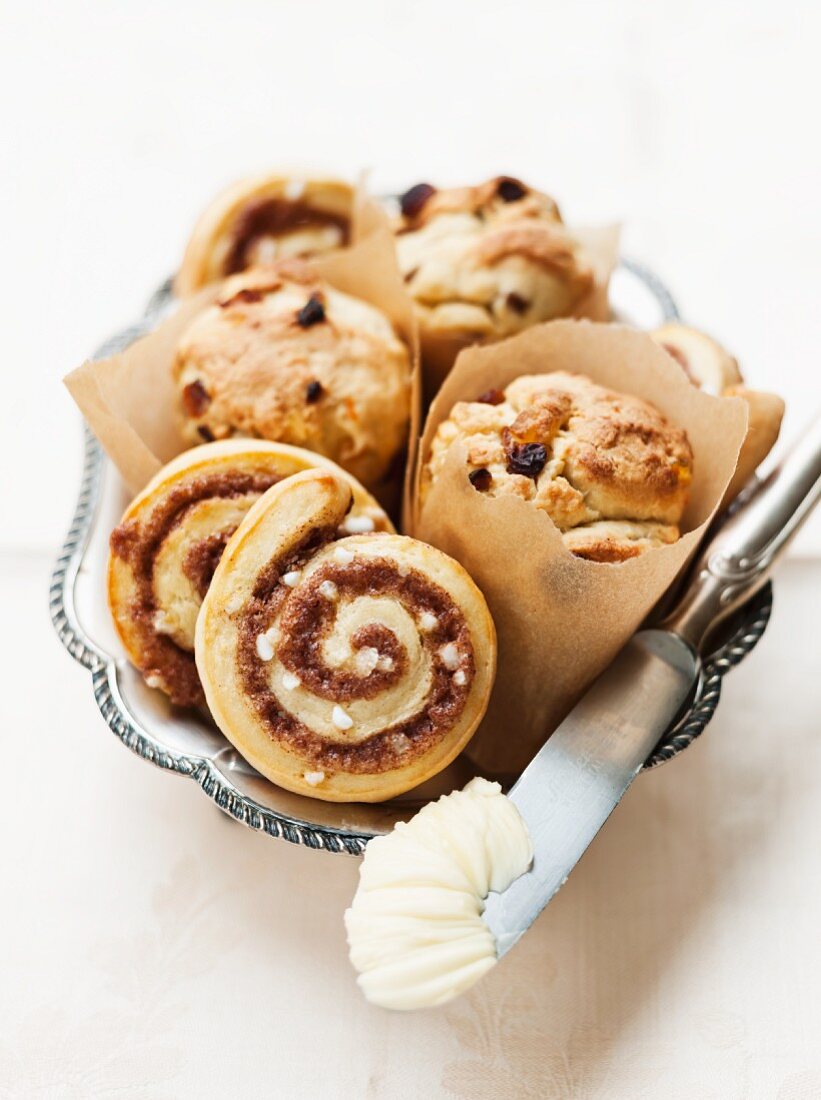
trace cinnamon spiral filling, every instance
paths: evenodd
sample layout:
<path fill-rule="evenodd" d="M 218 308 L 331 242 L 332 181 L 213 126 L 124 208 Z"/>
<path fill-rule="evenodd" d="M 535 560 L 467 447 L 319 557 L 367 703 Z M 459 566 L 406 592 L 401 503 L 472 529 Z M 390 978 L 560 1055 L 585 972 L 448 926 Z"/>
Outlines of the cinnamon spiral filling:
<path fill-rule="evenodd" d="M 200 597 L 204 598 L 216 568 L 235 527 L 228 527 L 191 544 L 186 551 L 182 563 L 182 570 L 191 582 Z"/>
<path fill-rule="evenodd" d="M 267 258 L 259 253 L 261 244 L 267 239 L 275 239 L 307 230 L 327 230 L 329 246 L 340 247 L 347 245 L 350 237 L 349 218 L 319 209 L 304 201 L 272 198 L 249 203 L 240 213 L 233 228 L 231 245 L 222 269 L 225 275 L 235 274 L 244 270 L 255 263 L 264 262 Z"/>
<path fill-rule="evenodd" d="M 336 556 L 333 551 L 337 528 L 316 528 L 284 557 L 271 560 L 257 578 L 250 597 L 237 616 L 237 666 L 242 685 L 269 736 L 322 772 L 378 773 L 405 766 L 426 752 L 453 728 L 465 708 L 476 671 L 473 645 L 465 617 L 448 592 L 420 570 L 379 551 L 380 535 L 371 535 L 353 551 L 346 551 L 344 539 Z M 345 721 L 329 734 L 327 716 L 333 708 Z"/>
<path fill-rule="evenodd" d="M 110 546 L 112 553 L 127 563 L 133 575 L 134 588 L 129 607 L 131 623 L 138 637 L 141 669 L 150 683 L 153 676 L 160 680 L 175 704 L 196 705 L 202 702 L 203 694 L 193 655 L 193 620 L 227 542 L 247 508 L 281 478 L 270 472 L 249 472 L 231 471 L 193 477 L 173 487 L 154 508 L 147 520 L 127 519 L 111 533 Z M 170 616 L 168 601 L 158 589 L 164 583 L 170 585 L 179 574 L 186 578 L 197 598 L 187 610 L 192 621 L 190 630 L 183 618 Z M 221 524 L 216 531 L 211 524 L 203 534 L 197 532 L 197 510 L 214 501 L 226 502 Z M 161 559 L 165 568 L 161 571 L 157 565 Z"/>

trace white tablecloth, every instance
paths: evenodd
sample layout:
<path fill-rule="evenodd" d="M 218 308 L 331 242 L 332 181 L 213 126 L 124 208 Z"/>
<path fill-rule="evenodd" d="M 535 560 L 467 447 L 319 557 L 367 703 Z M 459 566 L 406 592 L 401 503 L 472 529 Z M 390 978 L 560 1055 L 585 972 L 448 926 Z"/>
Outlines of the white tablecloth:
<path fill-rule="evenodd" d="M 517 948 L 468 996 L 441 1009 L 407 1016 L 370 1008 L 361 997 L 346 959 L 342 914 L 355 888 L 358 860 L 306 850 L 250 831 L 221 814 L 191 781 L 164 773 L 131 754 L 105 727 L 92 699 L 90 677 L 61 650 L 46 621 L 47 559 L 6 554 L 2 572 L 4 790 L 0 808 L 5 859 L 0 949 L 0 1096 L 31 1098 L 272 1096 L 278 1098 L 397 1098 L 664 1100 L 807 1100 L 821 1095 L 819 834 L 821 827 L 817 619 L 821 564 L 790 561 L 779 578 L 773 622 L 756 651 L 727 678 L 719 712 L 703 738 L 674 762 L 639 779 L 562 891 Z M 22 641 L 8 624 L 26 627 Z"/>

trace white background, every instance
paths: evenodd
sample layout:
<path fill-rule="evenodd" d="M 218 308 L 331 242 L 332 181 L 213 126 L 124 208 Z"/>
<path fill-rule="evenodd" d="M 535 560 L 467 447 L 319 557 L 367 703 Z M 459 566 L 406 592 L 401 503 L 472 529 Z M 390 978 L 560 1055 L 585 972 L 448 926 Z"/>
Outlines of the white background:
<path fill-rule="evenodd" d="M 29 478 L 7 484 L 17 546 L 52 546 L 67 513 L 78 464 L 70 406 L 57 381 L 111 331 L 135 317 L 154 286 L 175 268 L 194 217 L 219 187 L 248 171 L 289 163 L 315 165 L 350 175 L 371 166 L 375 188 L 402 188 L 415 181 L 463 182 L 502 172 L 518 175 L 556 194 L 571 222 L 624 221 L 626 251 L 655 266 L 673 288 L 685 316 L 716 334 L 735 351 L 752 385 L 779 390 L 789 401 L 786 436 L 821 404 L 821 268 L 819 4 L 753 2 L 488 3 L 483 0 L 374 3 L 170 2 L 15 3 L 3 0 L 0 93 L 3 113 L 2 278 L 8 455 L 25 465 L 54 502 L 44 510 Z"/>
<path fill-rule="evenodd" d="M 193 785 L 146 768 L 118 745 L 97 716 L 87 676 L 60 650 L 46 623 L 47 572 L 73 506 L 79 463 L 79 420 L 58 380 L 112 331 L 135 318 L 153 287 L 175 268 L 194 217 L 220 186 L 250 171 L 295 163 L 350 175 L 369 166 L 376 190 L 512 173 L 555 194 L 570 222 L 624 221 L 624 250 L 655 267 L 673 289 L 685 316 L 721 337 L 738 355 L 750 383 L 787 397 L 787 437 L 821 405 L 821 281 L 820 4 L 813 2 L 508 3 L 446 0 L 395 3 L 154 0 L 45 3 L 0 0 L 0 281 L 4 457 L 0 545 L 5 793 L 0 803 L 5 865 L 0 996 L 0 1096 L 155 1097 L 230 1095 L 240 1081 L 249 1095 L 539 1097 L 751 1097 L 807 1100 L 821 1095 L 818 946 L 818 717 L 816 616 L 821 565 L 793 561 L 777 591 L 776 621 L 755 655 L 729 679 L 718 718 L 684 760 L 641 782 L 559 900 L 483 992 L 443 1015 L 397 1019 L 364 1008 L 344 960 L 340 917 L 355 882 L 355 863 L 309 854 L 246 832 L 219 817 Z M 818 516 L 799 544 L 805 554 L 821 551 Z"/>

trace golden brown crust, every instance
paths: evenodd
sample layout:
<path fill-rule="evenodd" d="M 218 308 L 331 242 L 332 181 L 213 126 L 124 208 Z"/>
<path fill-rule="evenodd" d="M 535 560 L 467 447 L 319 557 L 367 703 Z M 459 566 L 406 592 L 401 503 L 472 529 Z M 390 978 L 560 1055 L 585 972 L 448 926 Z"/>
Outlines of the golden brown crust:
<path fill-rule="evenodd" d="M 349 243 L 354 197 L 352 186 L 339 180 L 271 174 L 240 180 L 218 195 L 202 214 L 193 231 L 175 282 L 175 292 L 181 296 L 190 295 L 207 284 L 259 263 L 269 263 L 282 258 L 317 255 Z"/>
<path fill-rule="evenodd" d="M 434 360 L 471 342 L 499 339 L 541 321 L 568 315 L 594 289 L 593 267 L 564 225 L 554 200 L 509 177 L 498 177 L 478 186 L 439 191 L 417 187 L 402 198 L 405 211 L 397 223 L 397 254 L 420 321 L 424 357 Z"/>
<path fill-rule="evenodd" d="M 710 336 L 696 329 L 677 322 L 669 322 L 648 334 L 667 351 L 682 368 L 690 381 L 704 391 L 719 396 L 730 386 L 741 384 L 742 378 L 737 360 L 720 344 Z"/>
<path fill-rule="evenodd" d="M 721 344 L 703 332 L 679 323 L 669 323 L 649 333 L 682 367 L 692 383 L 702 389 L 717 396 L 742 398 L 747 403 L 749 419 L 747 434 L 741 449 L 736 469 L 723 501 L 724 506 L 734 499 L 769 453 L 778 438 L 785 408 L 783 400 L 774 394 L 749 389 L 744 383 L 738 362 Z"/>
<path fill-rule="evenodd" d="M 578 259 L 575 247 L 561 228 L 547 225 L 525 224 L 505 225 L 484 237 L 474 250 L 477 263 L 490 266 L 510 256 L 520 256 L 542 266 L 568 280 L 575 280 L 578 276 Z M 591 284 L 585 277 L 581 282 L 584 290 L 589 289 Z"/>
<path fill-rule="evenodd" d="M 350 488 L 335 476 L 318 472 L 299 475 L 272 487 L 250 511 L 225 550 L 197 622 L 196 659 L 212 715 L 220 728 L 249 762 L 272 781 L 291 790 L 331 801 L 380 801 L 410 789 L 445 767 L 463 749 L 485 712 L 495 670 L 495 632 L 483 597 L 461 566 L 441 552 L 415 540 L 391 534 L 339 535 L 350 501 Z"/>
<path fill-rule="evenodd" d="M 650 523 L 632 523 L 624 521 L 599 521 L 564 531 L 563 536 L 564 543 L 573 554 L 587 560 L 603 563 L 618 563 L 640 555 L 650 549 L 676 542 L 679 536 L 678 526 Z"/>
<path fill-rule="evenodd" d="M 369 487 L 377 488 L 389 475 L 397 456 L 405 446 L 410 409 L 410 354 L 387 317 L 369 303 L 333 289 L 297 260 L 254 269 L 225 281 L 217 303 L 200 313 L 179 341 L 175 366 L 184 436 L 192 443 L 241 435 L 281 441 L 313 450 L 334 460 Z"/>
<path fill-rule="evenodd" d="M 423 494 L 444 463 L 447 453 L 455 444 L 465 448 L 469 479 L 476 491 L 494 496 L 516 495 L 547 513 L 561 532 L 571 552 L 594 561 L 619 561 L 676 540 L 692 474 L 692 452 L 685 433 L 671 425 L 656 408 L 641 399 L 607 390 L 585 377 L 564 372 L 519 377 L 503 391 L 495 391 L 476 402 L 458 402 L 437 430 L 423 475 Z"/>
<path fill-rule="evenodd" d="M 498 176 L 477 185 L 439 190 L 426 185 L 429 195 L 421 202 L 412 202 L 411 209 L 406 209 L 404 199 L 418 188 L 413 188 L 400 199 L 402 209 L 398 232 L 420 229 L 444 213 L 466 213 L 483 218 L 495 218 L 501 221 L 530 218 L 561 223 L 560 211 L 555 201 L 549 196 L 530 188 L 521 181 L 512 177 Z"/>

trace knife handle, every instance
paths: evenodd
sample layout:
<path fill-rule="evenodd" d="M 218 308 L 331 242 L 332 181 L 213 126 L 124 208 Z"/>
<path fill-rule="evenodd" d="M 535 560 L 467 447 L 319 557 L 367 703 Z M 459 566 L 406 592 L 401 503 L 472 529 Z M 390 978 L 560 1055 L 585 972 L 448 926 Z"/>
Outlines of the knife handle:
<path fill-rule="evenodd" d="M 821 493 L 821 416 L 817 416 L 749 500 L 724 522 L 715 536 L 702 551 L 691 573 L 692 579 L 680 602 L 664 620 L 661 627 L 679 634 L 697 650 L 712 627 L 753 595 L 765 582 L 777 560 L 816 504 Z"/>

